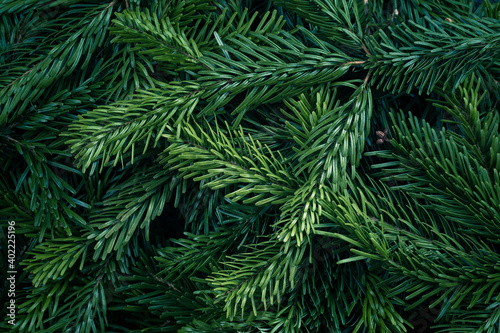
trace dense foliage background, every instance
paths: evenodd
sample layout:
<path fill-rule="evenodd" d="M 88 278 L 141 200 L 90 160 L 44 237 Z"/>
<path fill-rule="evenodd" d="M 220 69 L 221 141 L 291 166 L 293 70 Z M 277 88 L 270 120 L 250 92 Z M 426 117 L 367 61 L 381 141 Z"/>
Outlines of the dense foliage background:
<path fill-rule="evenodd" d="M 500 113 L 500 5 L 494 1 L 416 0 L 299 0 L 281 1 L 129 0 L 101 1 L 1 0 L 0 5 L 0 201 L 2 259 L 7 257 L 8 221 L 15 221 L 16 249 L 16 296 L 8 296 L 8 282 L 2 284 L 2 330 L 21 332 L 499 332 L 500 311 Z M 15 327 L 8 323 L 7 306 L 12 298 L 16 303 Z M 8 277 L 8 259 L 0 261 L 0 276 Z"/>

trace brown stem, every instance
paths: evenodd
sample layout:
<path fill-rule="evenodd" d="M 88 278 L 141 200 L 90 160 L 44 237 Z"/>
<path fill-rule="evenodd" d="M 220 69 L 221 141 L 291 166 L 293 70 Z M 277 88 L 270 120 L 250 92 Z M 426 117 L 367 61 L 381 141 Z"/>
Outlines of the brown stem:
<path fill-rule="evenodd" d="M 350 65 L 352 64 L 357 65 L 365 63 L 367 61 L 351 61 L 353 62 L 349 62 L 342 64 L 342 66 L 346 65 Z"/>

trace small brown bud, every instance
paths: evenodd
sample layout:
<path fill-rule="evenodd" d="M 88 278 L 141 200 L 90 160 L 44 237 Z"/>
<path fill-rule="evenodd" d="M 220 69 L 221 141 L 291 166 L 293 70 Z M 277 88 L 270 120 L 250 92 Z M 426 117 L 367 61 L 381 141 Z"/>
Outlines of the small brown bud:
<path fill-rule="evenodd" d="M 376 131 L 376 136 L 377 134 L 378 140 L 375 142 L 379 145 L 384 144 L 382 143 L 387 142 L 389 141 L 388 134 L 388 129 L 384 129 L 383 131 Z"/>

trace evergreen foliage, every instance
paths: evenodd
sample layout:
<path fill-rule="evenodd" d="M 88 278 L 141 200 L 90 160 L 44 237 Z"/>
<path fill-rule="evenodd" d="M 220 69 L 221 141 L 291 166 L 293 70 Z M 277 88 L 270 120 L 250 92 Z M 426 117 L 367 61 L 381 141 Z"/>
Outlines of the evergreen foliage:
<path fill-rule="evenodd" d="M 16 332 L 496 332 L 500 331 L 500 4 L 494 1 L 450 0 L 279 0 L 262 2 L 229 0 L 177 0 L 51 1 L 1 0 L 0 5 L 0 202 L 2 258 L 7 258 L 9 221 L 16 221 L 16 319 L 13 327 L 2 317 L 1 330 Z M 6 282 L 1 293 L 4 314 L 10 299 Z M 8 260 L 0 261 L 0 276 L 9 277 Z"/>

